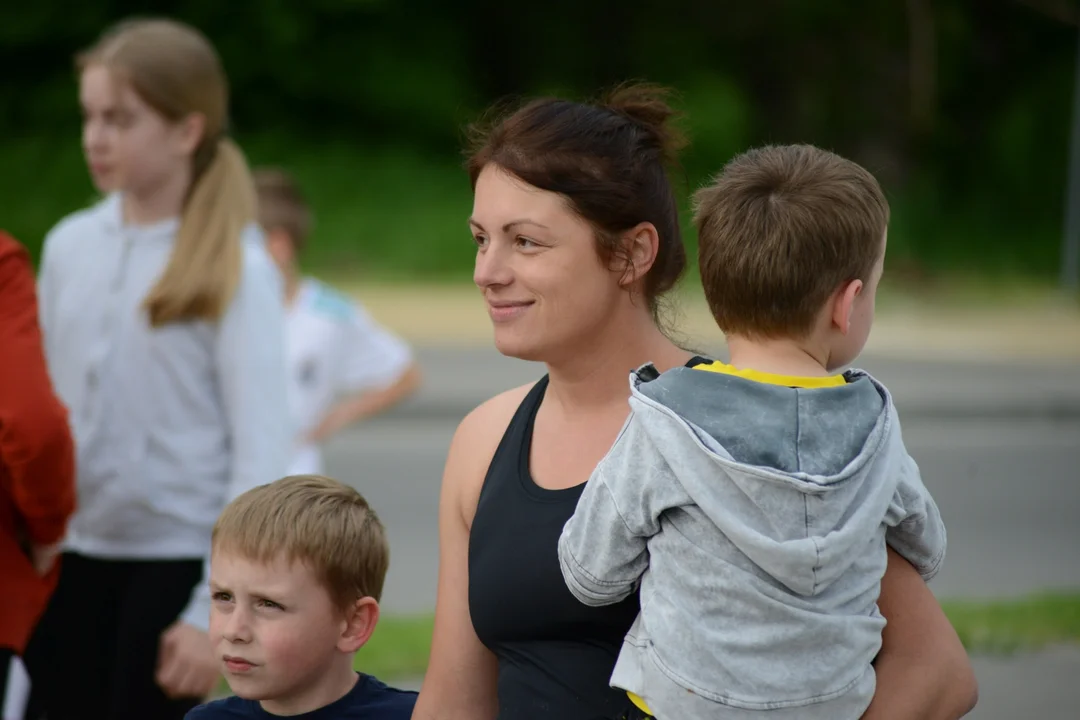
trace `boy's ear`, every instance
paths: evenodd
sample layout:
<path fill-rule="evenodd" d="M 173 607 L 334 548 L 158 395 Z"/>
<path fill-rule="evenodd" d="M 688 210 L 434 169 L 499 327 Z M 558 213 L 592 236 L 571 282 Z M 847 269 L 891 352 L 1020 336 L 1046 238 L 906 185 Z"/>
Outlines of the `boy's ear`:
<path fill-rule="evenodd" d="M 862 292 L 864 285 L 862 280 L 857 279 L 848 282 L 841 286 L 834 294 L 830 302 L 831 306 L 831 325 L 845 336 L 850 328 L 850 323 L 856 300 Z"/>
<path fill-rule="evenodd" d="M 355 653 L 368 641 L 374 631 L 378 621 L 380 609 L 377 601 L 371 597 L 364 597 L 357 600 L 346 612 L 344 626 L 338 642 L 338 650 L 347 653 Z"/>

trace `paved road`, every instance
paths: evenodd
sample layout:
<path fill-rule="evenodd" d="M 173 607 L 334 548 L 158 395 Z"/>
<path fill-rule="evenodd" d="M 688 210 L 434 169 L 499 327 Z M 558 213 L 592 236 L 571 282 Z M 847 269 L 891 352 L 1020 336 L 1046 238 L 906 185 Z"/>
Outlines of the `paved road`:
<path fill-rule="evenodd" d="M 1080 421 L 992 420 L 978 421 L 909 421 L 905 427 L 906 440 L 942 510 L 949 529 L 949 552 L 944 568 L 931 586 L 940 597 L 1007 597 L 1049 587 L 1080 587 L 1080 521 Z M 407 420 L 376 422 L 333 443 L 328 454 L 328 472 L 361 488 L 387 524 L 394 555 L 386 589 L 387 612 L 418 612 L 433 608 L 437 565 L 437 502 L 442 463 L 455 426 L 450 420 Z"/>
<path fill-rule="evenodd" d="M 942 510 L 949 529 L 949 556 L 933 587 L 940 596 L 1007 596 L 1055 586 L 1080 587 L 1080 467 L 1080 367 L 1061 366 L 1021 367 L 897 362 L 870 358 L 864 365 L 889 384 L 901 413 L 906 440 Z M 385 596 L 389 612 L 423 611 L 433 607 L 436 569 L 438 487 L 446 451 L 457 421 L 466 411 L 494 392 L 536 378 L 538 366 L 505 359 L 489 350 L 436 350 L 420 353 L 429 380 L 423 392 L 407 408 L 337 438 L 328 449 L 328 471 L 362 489 L 385 519 L 395 551 Z"/>
<path fill-rule="evenodd" d="M 939 597 L 1000 597 L 1050 588 L 1080 588 L 1080 368 L 1048 365 L 1024 368 L 987 365 L 910 364 L 870 359 L 864 365 L 890 385 L 904 421 L 905 439 L 942 511 L 949 529 L 949 553 L 943 571 L 931 586 Z M 536 367 L 503 359 L 488 351 L 452 351 L 421 352 L 429 382 L 424 394 L 401 411 L 341 436 L 328 447 L 328 472 L 359 487 L 378 510 L 389 530 L 393 558 L 384 597 L 384 611 L 395 614 L 429 611 L 434 605 L 437 564 L 437 506 L 440 477 L 447 447 L 461 413 L 496 391 L 536 377 Z M 1076 707 L 1078 685 L 1070 679 L 1080 670 L 1080 653 L 1006 661 L 978 660 L 984 698 L 976 717 L 990 720 L 1026 716 L 1042 718 L 1073 717 L 1048 708 Z"/>

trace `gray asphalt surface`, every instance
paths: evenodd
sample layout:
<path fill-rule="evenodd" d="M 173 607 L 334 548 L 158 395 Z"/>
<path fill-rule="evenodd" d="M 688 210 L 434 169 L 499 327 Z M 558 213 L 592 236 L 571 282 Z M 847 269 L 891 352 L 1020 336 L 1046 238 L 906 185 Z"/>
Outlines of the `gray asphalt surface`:
<path fill-rule="evenodd" d="M 869 358 L 860 364 L 889 385 L 901 414 L 906 442 L 942 511 L 949 530 L 949 551 L 943 570 L 930 586 L 939 597 L 1007 597 L 1052 588 L 1080 588 L 1080 367 L 1049 364 L 1024 367 L 990 364 L 911 363 Z M 434 606 L 437 571 L 437 504 L 442 465 L 457 422 L 466 411 L 496 392 L 539 377 L 539 368 L 478 349 L 420 351 L 428 382 L 417 398 L 393 413 L 341 435 L 327 447 L 328 473 L 357 486 L 375 507 L 389 529 L 393 560 L 384 596 L 384 613 L 399 614 L 430 611 Z M 1080 718 L 1080 685 L 1073 680 L 1080 670 L 1080 651 L 1068 651 L 1007 659 L 976 659 L 983 697 L 975 718 Z"/>

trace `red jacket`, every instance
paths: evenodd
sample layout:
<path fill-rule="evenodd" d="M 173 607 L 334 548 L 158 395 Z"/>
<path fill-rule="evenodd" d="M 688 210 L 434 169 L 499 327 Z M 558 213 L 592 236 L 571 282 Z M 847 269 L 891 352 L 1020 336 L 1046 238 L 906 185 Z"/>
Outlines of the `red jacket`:
<path fill-rule="evenodd" d="M 59 576 L 57 567 L 44 579 L 36 574 L 25 551 L 29 542 L 48 544 L 62 539 L 68 519 L 75 507 L 74 447 L 67 421 L 67 411 L 55 395 L 48 375 L 38 319 L 34 274 L 26 250 L 7 234 L 0 231 L 0 645 L 21 654 Z"/>

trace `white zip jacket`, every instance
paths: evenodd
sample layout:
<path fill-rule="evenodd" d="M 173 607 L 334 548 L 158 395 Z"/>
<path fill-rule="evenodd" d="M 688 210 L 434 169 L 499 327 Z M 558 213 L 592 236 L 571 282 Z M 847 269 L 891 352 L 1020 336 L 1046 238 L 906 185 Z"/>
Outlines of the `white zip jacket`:
<path fill-rule="evenodd" d="M 254 224 L 244 231 L 241 280 L 226 312 L 219 322 L 185 322 L 152 329 L 142 303 L 169 260 L 178 227 L 176 218 L 140 228 L 123 225 L 118 194 L 92 207 L 68 216 L 49 232 L 45 242 L 39 280 L 41 322 L 52 381 L 68 409 L 77 448 L 78 506 L 65 542 L 67 549 L 101 559 L 161 559 L 208 558 L 212 526 L 226 503 L 251 487 L 273 481 L 285 474 L 294 435 L 288 412 L 284 355 L 282 282 Z M 180 619 L 204 630 L 208 626 L 210 599 L 205 575 Z"/>

